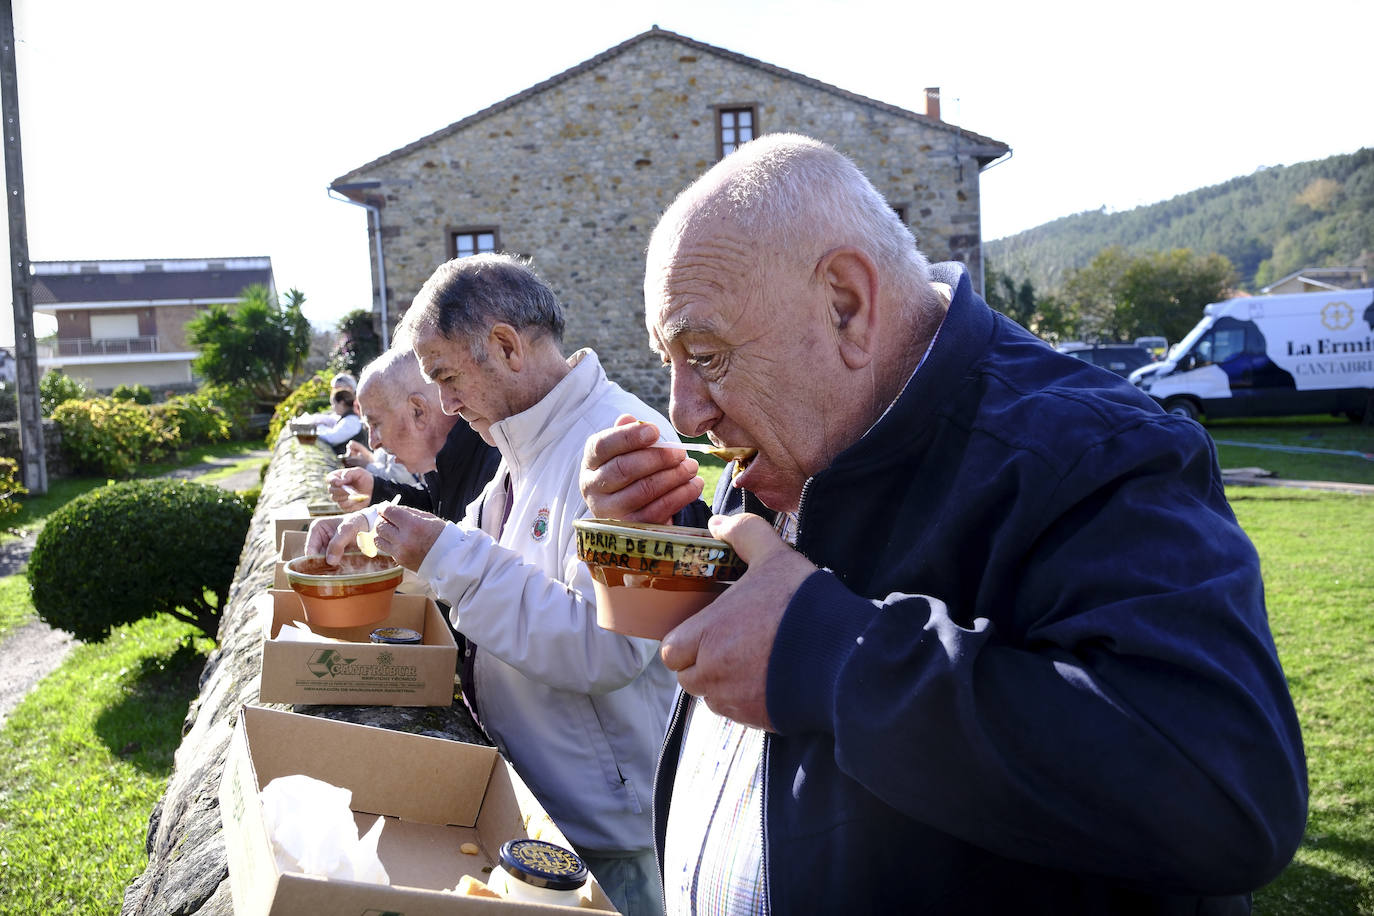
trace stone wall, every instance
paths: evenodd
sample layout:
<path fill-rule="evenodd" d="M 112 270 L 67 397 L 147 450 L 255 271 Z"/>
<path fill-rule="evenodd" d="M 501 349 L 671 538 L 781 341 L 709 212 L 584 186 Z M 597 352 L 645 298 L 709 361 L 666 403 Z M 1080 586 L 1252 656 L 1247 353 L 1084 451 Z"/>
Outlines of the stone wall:
<path fill-rule="evenodd" d="M 66 476 L 71 472 L 60 444 L 62 440 L 60 427 L 51 419 L 42 419 L 45 455 L 45 468 L 49 480 Z M 12 458 L 20 467 L 22 477 L 23 458 L 20 434 L 20 425 L 18 421 L 0 422 L 0 456 Z"/>
<path fill-rule="evenodd" d="M 451 256 L 449 237 L 454 230 L 495 229 L 501 249 L 531 256 L 536 269 L 554 287 L 567 308 L 567 348 L 595 347 L 610 376 L 658 407 L 667 405 L 667 379 L 648 349 L 642 312 L 643 254 L 656 219 L 681 189 L 717 161 L 716 106 L 756 105 L 756 133 L 795 131 L 829 142 L 853 158 L 894 207 L 899 207 L 931 260 L 964 260 L 978 285 L 981 259 L 979 164 L 1004 147 L 944 123 L 867 100 L 765 64 L 665 32 L 650 32 L 529 92 L 353 172 L 340 182 L 380 181 L 378 190 L 366 192 L 368 202 L 380 206 L 389 308 L 394 322 L 436 266 Z"/>
<path fill-rule="evenodd" d="M 123 916 L 167 915 L 232 916 L 233 911 L 218 804 L 219 782 L 230 737 L 241 705 L 257 703 L 257 678 L 261 661 L 261 634 L 252 610 L 253 599 L 271 585 L 276 552 L 272 539 L 271 512 L 295 501 L 322 496 L 322 475 L 338 465 L 330 450 L 318 445 L 303 446 L 287 436 L 276 445 L 219 630 L 219 646 L 208 660 L 200 681 L 200 693 L 189 708 L 168 789 L 152 813 L 147 834 L 148 868 L 126 889 Z M 487 743 L 459 701 L 449 708 L 285 706 L 301 713 L 475 743 Z"/>

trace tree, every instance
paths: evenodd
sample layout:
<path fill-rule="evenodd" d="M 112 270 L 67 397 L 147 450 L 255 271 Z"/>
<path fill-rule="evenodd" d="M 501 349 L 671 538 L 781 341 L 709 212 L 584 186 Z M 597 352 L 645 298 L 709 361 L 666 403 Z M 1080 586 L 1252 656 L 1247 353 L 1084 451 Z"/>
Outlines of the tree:
<path fill-rule="evenodd" d="M 295 288 L 289 291 L 283 306 L 265 286 L 255 285 L 243 289 L 240 304 L 234 309 L 214 304 L 202 315 L 187 324 L 188 338 L 201 352 L 194 364 L 195 370 L 211 384 L 246 384 L 259 401 L 269 404 L 277 403 L 293 388 L 309 351 L 312 328 L 301 310 L 306 296 Z"/>
<path fill-rule="evenodd" d="M 1236 283 L 1236 275 L 1230 260 L 1219 254 L 1197 254 L 1187 249 L 1175 249 L 1168 252 L 1158 252 L 1135 258 L 1120 281 L 1117 323 L 1124 339 L 1157 334 L 1177 342 L 1198 322 L 1205 305 L 1227 298 Z"/>
<path fill-rule="evenodd" d="M 1064 285 L 1065 308 L 1074 316 L 1074 334 L 1086 341 L 1129 340 L 1139 336 L 1162 335 L 1175 342 L 1196 324 L 1205 305 L 1225 298 L 1236 281 L 1234 268 L 1225 256 L 1218 254 L 1199 255 L 1186 248 L 1133 256 L 1119 246 L 1112 246 L 1100 252 L 1087 267 L 1071 273 Z"/>
<path fill-rule="evenodd" d="M 330 365 L 337 370 L 348 372 L 356 378 L 364 367 L 378 357 L 381 351 L 381 341 L 373 327 L 372 312 L 362 309 L 356 309 L 344 315 L 337 324 L 339 335 L 338 342 L 330 358 Z"/>
<path fill-rule="evenodd" d="M 985 271 L 986 294 L 985 299 L 989 306 L 1011 318 L 1028 329 L 1032 328 L 1037 310 L 1034 290 L 1030 280 L 1023 280 L 1018 287 L 1013 277 L 990 266 Z"/>

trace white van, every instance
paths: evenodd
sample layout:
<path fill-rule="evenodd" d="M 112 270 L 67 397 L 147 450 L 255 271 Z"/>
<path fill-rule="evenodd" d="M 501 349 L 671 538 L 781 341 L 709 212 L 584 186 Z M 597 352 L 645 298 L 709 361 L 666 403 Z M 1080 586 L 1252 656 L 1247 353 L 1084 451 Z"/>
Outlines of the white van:
<path fill-rule="evenodd" d="M 1131 372 L 1130 380 L 1172 413 L 1196 418 L 1205 414 L 1208 418 L 1334 413 L 1361 420 L 1374 392 L 1374 288 L 1233 299 L 1205 306 L 1203 319 L 1160 361 Z"/>

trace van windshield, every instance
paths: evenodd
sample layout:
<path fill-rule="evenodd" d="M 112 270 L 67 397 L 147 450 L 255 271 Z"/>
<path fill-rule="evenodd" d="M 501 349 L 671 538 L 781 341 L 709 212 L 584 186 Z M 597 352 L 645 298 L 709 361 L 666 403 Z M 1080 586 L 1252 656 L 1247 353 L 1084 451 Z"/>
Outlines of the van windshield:
<path fill-rule="evenodd" d="M 1213 326 L 1214 319 L 1211 315 L 1206 316 L 1175 345 L 1169 352 L 1167 358 L 1171 361 L 1176 363 L 1190 350 L 1201 336 Z"/>

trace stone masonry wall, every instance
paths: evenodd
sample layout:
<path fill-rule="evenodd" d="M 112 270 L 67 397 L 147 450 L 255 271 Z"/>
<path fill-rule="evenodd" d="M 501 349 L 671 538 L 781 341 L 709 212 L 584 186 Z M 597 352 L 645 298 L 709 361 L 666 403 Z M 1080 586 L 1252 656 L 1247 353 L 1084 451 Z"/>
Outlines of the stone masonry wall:
<path fill-rule="evenodd" d="M 261 633 L 252 606 L 254 598 L 271 585 L 277 550 L 272 542 L 272 511 L 298 500 L 323 496 L 322 476 L 338 464 L 326 445 L 300 445 L 289 435 L 278 442 L 263 485 L 260 501 L 252 521 L 219 630 L 219 644 L 201 675 L 199 696 L 192 702 L 183 725 L 183 735 L 167 790 L 151 815 L 147 836 L 148 868 L 126 890 L 122 916 L 192 916 L 232 916 L 233 911 L 218 801 L 219 782 L 229 742 L 241 705 L 258 703 L 258 677 L 261 661 Z M 276 707 L 352 722 L 475 743 L 487 743 L 459 700 L 450 708 L 315 706 Z"/>
<path fill-rule="evenodd" d="M 391 160 L 353 173 L 349 180 L 381 180 L 379 193 L 390 315 L 398 319 L 432 271 L 449 256 L 449 233 L 455 229 L 496 227 L 501 248 L 533 257 L 534 266 L 559 294 L 567 311 L 567 350 L 589 345 L 599 352 L 610 376 L 657 406 L 666 406 L 668 381 L 648 349 L 642 313 L 643 254 L 657 217 L 683 187 L 717 161 L 715 105 L 754 104 L 758 110 L 756 133 L 795 131 L 829 142 L 851 157 L 895 206 L 903 207 L 922 248 L 932 259 L 965 261 L 977 283 L 980 254 L 978 165 L 967 137 L 928 122 L 830 92 L 785 75 L 704 50 L 668 36 L 654 36 L 511 106 Z"/>

